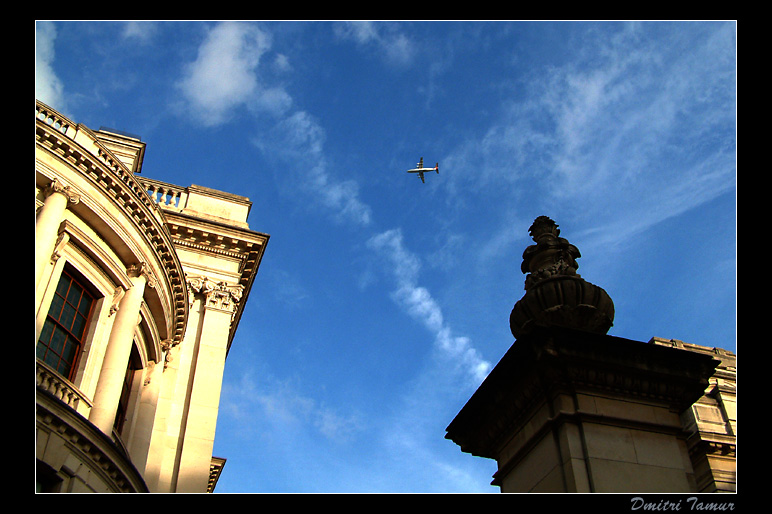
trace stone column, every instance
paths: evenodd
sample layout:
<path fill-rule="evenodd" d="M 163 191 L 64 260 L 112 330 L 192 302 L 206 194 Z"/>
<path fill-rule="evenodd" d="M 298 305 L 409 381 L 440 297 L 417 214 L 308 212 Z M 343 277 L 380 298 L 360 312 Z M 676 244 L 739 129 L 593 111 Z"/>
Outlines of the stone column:
<path fill-rule="evenodd" d="M 136 415 L 136 419 L 131 439 L 128 445 L 128 450 L 132 457 L 132 461 L 138 470 L 146 470 L 157 409 L 164 366 L 164 355 L 159 362 L 148 362 L 140 395 L 140 399 Z"/>
<path fill-rule="evenodd" d="M 147 278 L 143 263 L 136 266 L 132 266 L 128 271 L 132 285 L 121 299 L 111 331 L 106 349 L 89 419 L 107 435 L 111 434 L 133 343 L 134 330 L 139 322 L 140 310 Z"/>
<path fill-rule="evenodd" d="M 71 188 L 54 179 L 45 192 L 47 196 L 43 205 L 37 215 L 36 222 L 35 249 L 35 284 L 37 288 L 46 266 L 49 262 L 57 242 L 58 230 L 68 203 L 77 204 L 80 198 Z"/>
<path fill-rule="evenodd" d="M 192 291 L 204 296 L 200 329 L 196 352 L 194 356 L 194 370 L 191 376 L 192 384 L 178 474 L 176 492 L 206 492 L 212 455 L 224 368 L 231 325 L 238 301 L 240 300 L 243 287 L 229 285 L 223 282 L 216 283 L 205 278 L 194 278 L 188 280 Z"/>

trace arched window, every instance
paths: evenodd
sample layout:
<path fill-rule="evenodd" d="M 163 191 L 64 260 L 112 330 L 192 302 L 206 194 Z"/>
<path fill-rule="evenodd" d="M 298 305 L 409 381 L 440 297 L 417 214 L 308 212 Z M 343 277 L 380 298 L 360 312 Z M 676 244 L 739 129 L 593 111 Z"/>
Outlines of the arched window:
<path fill-rule="evenodd" d="M 42 330 L 37 343 L 36 350 L 37 358 L 44 362 L 57 371 L 64 377 L 72 379 L 94 302 L 94 297 L 79 280 L 65 270 L 62 274 L 58 284 Z"/>

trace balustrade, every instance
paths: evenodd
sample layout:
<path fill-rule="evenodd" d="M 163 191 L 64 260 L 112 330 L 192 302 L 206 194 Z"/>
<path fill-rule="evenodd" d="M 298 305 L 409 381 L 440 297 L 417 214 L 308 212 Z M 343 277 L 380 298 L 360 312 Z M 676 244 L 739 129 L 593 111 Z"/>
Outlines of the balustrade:
<path fill-rule="evenodd" d="M 151 199 L 162 208 L 183 208 L 187 194 L 186 188 L 149 179 L 144 179 L 137 177 L 146 190 Z"/>
<path fill-rule="evenodd" d="M 85 417 L 87 417 L 91 408 L 91 402 L 72 384 L 58 373 L 40 361 L 36 361 L 36 379 L 37 387 L 49 393 Z"/>
<path fill-rule="evenodd" d="M 36 117 L 63 134 L 67 134 L 68 130 L 70 127 L 70 122 L 65 118 L 52 109 L 48 109 L 40 103 L 36 103 Z"/>

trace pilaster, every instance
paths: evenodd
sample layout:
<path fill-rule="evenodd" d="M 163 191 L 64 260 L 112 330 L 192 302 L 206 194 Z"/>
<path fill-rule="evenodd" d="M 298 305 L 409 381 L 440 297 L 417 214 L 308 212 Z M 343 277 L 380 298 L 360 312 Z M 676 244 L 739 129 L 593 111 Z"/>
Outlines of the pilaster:
<path fill-rule="evenodd" d="M 201 302 L 198 336 L 190 374 L 192 382 L 179 464 L 176 492 L 206 492 L 209 479 L 209 470 L 212 457 L 223 375 L 228 346 L 230 330 L 244 287 L 215 281 L 201 276 L 188 276 L 189 297 Z"/>

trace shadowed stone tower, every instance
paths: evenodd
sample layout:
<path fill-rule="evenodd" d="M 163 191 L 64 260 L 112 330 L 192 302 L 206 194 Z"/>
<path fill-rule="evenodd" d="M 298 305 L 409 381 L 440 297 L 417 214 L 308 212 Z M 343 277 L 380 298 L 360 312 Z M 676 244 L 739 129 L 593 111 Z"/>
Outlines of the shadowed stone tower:
<path fill-rule="evenodd" d="M 470 454 L 497 460 L 498 468 L 492 483 L 505 492 L 698 492 L 681 414 L 702 396 L 719 361 L 708 353 L 693 352 L 606 335 L 614 320 L 614 303 L 604 290 L 577 275 L 579 250 L 560 235 L 557 224 L 546 216 L 539 216 L 529 229 L 535 244 L 525 249 L 521 269 L 526 275 L 524 296 L 515 304 L 509 319 L 515 342 L 447 428 L 446 437 Z"/>

